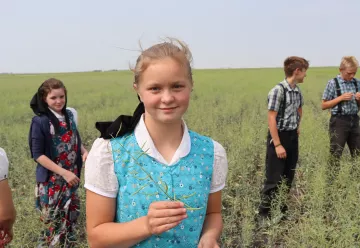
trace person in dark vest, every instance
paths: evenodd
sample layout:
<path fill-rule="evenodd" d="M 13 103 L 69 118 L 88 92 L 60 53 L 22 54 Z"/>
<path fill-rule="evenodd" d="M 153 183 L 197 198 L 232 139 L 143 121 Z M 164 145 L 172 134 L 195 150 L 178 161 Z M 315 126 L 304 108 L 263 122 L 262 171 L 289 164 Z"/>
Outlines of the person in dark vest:
<path fill-rule="evenodd" d="M 304 102 L 302 94 L 297 84 L 303 83 L 307 70 L 309 66 L 309 62 L 303 58 L 295 56 L 290 56 L 284 62 L 285 79 L 269 91 L 268 98 L 268 131 L 266 147 L 266 179 L 261 194 L 261 203 L 259 209 L 259 215 L 263 218 L 271 218 L 271 204 L 283 179 L 285 181 L 289 191 L 294 178 L 296 166 L 298 159 L 299 149 L 298 138 L 300 131 L 300 123 L 302 116 L 302 109 Z M 285 204 L 282 208 L 282 212 L 286 212 L 287 208 Z"/>
<path fill-rule="evenodd" d="M 345 144 L 347 144 L 349 148 L 352 157 L 355 157 L 359 155 L 360 143 L 360 137 L 359 118 L 358 114 L 360 101 L 359 82 L 355 77 L 359 64 L 357 60 L 354 56 L 344 56 L 341 61 L 339 70 L 340 72 L 334 79 L 329 80 L 323 93 L 321 106 L 323 110 L 331 109 L 330 110 L 331 115 L 329 124 L 330 146 L 330 151 L 331 157 L 330 164 L 336 172 L 339 168 L 339 162 L 342 155 Z"/>

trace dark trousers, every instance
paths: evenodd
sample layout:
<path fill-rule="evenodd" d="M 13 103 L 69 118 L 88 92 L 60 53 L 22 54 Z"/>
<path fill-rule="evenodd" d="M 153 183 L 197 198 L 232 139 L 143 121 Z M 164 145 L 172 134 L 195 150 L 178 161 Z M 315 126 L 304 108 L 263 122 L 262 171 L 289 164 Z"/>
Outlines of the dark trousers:
<path fill-rule="evenodd" d="M 332 179 L 336 175 L 339 169 L 340 160 L 346 143 L 348 145 L 351 155 L 354 158 L 359 155 L 360 147 L 360 135 L 359 120 L 359 116 L 355 115 L 346 115 L 342 116 L 340 115 L 330 117 L 329 127 L 330 143 L 330 162 L 331 170 L 334 174 L 329 178 Z"/>
<path fill-rule="evenodd" d="M 360 135 L 359 120 L 359 116 L 355 115 L 350 116 L 349 114 L 344 116 L 331 116 L 329 125 L 330 145 L 330 151 L 331 155 L 339 159 L 341 156 L 346 143 L 347 143 L 352 157 L 359 155 L 360 145 Z"/>
<path fill-rule="evenodd" d="M 281 184 L 282 180 L 286 180 L 286 184 L 288 187 L 288 193 L 294 178 L 296 165 L 298 160 L 299 149 L 298 140 L 298 135 L 296 130 L 292 131 L 287 131 L 279 132 L 280 141 L 285 150 L 287 155 L 286 159 L 282 159 L 278 158 L 275 149 L 273 142 L 270 143 L 271 139 L 272 139 L 270 133 L 268 133 L 267 141 L 266 158 L 266 177 L 263 189 L 261 193 L 262 201 L 259 208 L 259 214 L 263 216 L 270 216 L 270 212 L 271 204 L 278 190 L 279 185 Z M 286 206 L 281 207 L 283 212 L 287 210 Z"/>

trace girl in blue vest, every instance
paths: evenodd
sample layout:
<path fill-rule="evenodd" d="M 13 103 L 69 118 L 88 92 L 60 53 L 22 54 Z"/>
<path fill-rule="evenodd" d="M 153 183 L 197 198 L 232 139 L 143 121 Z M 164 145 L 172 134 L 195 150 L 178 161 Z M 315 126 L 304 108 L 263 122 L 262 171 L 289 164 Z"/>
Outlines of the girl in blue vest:
<path fill-rule="evenodd" d="M 42 84 L 32 99 L 30 105 L 36 116 L 32 119 L 29 136 L 29 143 L 32 157 L 38 164 L 36 170 L 36 207 L 41 213 L 41 221 L 46 224 L 45 230 L 41 234 L 39 242 L 39 247 L 54 247 L 59 245 L 62 247 L 72 247 L 76 244 L 75 229 L 75 225 L 79 215 L 80 204 L 78 193 L 82 163 L 86 159 L 88 152 L 81 143 L 80 136 L 77 127 L 77 114 L 75 110 L 71 108 L 66 108 L 67 96 L 67 92 L 65 87 L 62 82 L 51 77 Z"/>
<path fill-rule="evenodd" d="M 142 52 L 138 58 L 134 70 L 134 88 L 138 95 L 140 103 L 132 116 L 121 116 L 113 122 L 96 122 L 97 129 L 101 132 L 101 137 L 95 140 L 87 160 L 85 174 L 87 230 L 88 238 L 91 247 L 179 247 L 190 248 L 195 247 L 212 248 L 219 247 L 218 242 L 223 226 L 221 211 L 221 191 L 225 185 L 228 164 L 225 150 L 220 144 L 210 138 L 189 130 L 182 117 L 188 109 L 193 83 L 191 65 L 191 54 L 186 45 L 179 41 L 170 41 L 155 45 Z"/>

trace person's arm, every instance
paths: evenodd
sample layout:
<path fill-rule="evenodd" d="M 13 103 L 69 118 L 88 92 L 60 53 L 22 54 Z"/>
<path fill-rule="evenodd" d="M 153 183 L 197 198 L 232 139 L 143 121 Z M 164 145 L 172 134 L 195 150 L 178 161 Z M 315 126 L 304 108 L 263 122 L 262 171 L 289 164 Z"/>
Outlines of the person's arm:
<path fill-rule="evenodd" d="M 89 243 L 92 248 L 120 247 L 129 247 L 134 245 L 146 238 L 150 236 L 149 229 L 148 231 L 146 216 L 142 217 L 130 222 L 124 223 L 114 223 L 116 208 L 116 198 L 110 198 L 99 195 L 89 190 L 86 190 L 86 218 L 88 238 Z"/>
<path fill-rule="evenodd" d="M 74 108 L 68 107 L 66 108 L 71 111 L 73 115 L 74 119 L 77 129 L 79 128 L 78 114 L 76 110 Z M 81 153 L 83 162 L 85 162 L 87 158 L 88 154 L 88 152 L 84 145 L 82 143 L 81 146 Z"/>
<path fill-rule="evenodd" d="M 8 184 L 8 180 L 6 179 L 1 181 L 0 182 L 0 193 L 1 191 L 0 198 L 0 244 L 5 244 L 3 245 L 10 243 L 13 237 L 13 225 L 15 221 L 16 215 L 16 211 L 13 203 L 11 190 Z"/>
<path fill-rule="evenodd" d="M 86 194 L 86 218 L 88 238 L 89 243 L 92 248 L 129 247 L 137 244 L 143 240 L 148 238 L 153 235 L 157 235 L 169 230 L 178 225 L 181 221 L 187 217 L 185 208 L 183 203 L 170 201 L 154 202 L 150 204 L 148 214 L 128 222 L 120 223 L 114 223 L 114 221 L 116 210 L 116 198 L 111 198 L 102 196 L 87 189 Z"/>
<path fill-rule="evenodd" d="M 198 247 L 205 248 L 215 248 L 219 247 L 217 243 L 220 237 L 223 227 L 223 222 L 221 212 L 222 206 L 221 197 L 222 191 L 226 185 L 226 181 L 228 170 L 228 166 L 227 155 L 225 150 L 223 146 L 218 142 L 214 141 L 214 161 L 210 191 L 207 207 L 207 210 Z"/>
<path fill-rule="evenodd" d="M 12 228 L 15 221 L 16 215 L 16 211 L 13 203 L 11 190 L 9 186 L 7 176 L 8 178 L 8 172 L 9 162 L 6 155 L 5 151 L 0 147 L 0 246 L 10 243 L 13 237 L 13 233 Z"/>
<path fill-rule="evenodd" d="M 277 125 L 277 121 L 276 120 L 280 107 L 282 101 L 285 93 L 283 89 L 279 86 L 277 85 L 269 92 L 268 97 L 268 125 L 270 133 L 272 138 L 272 142 L 274 143 L 275 147 L 281 145 L 278 133 Z"/>
<path fill-rule="evenodd" d="M 336 93 L 335 84 L 333 80 L 330 80 L 326 86 L 326 87 L 323 94 L 321 105 L 322 110 L 330 109 L 333 108 L 341 102 L 351 100 L 353 96 L 353 93 L 345 93 L 339 96 L 336 96 Z"/>
<path fill-rule="evenodd" d="M 223 223 L 221 211 L 222 206 L 221 201 L 221 191 L 217 191 L 219 192 L 211 193 L 209 196 L 206 215 L 204 222 L 202 233 L 199 244 L 198 248 L 218 248 L 219 246 L 217 242 L 220 238 L 221 233 L 223 228 Z"/>
<path fill-rule="evenodd" d="M 322 110 L 324 110 L 332 108 L 339 104 L 341 102 L 346 100 L 350 100 L 352 96 L 351 93 L 345 93 L 340 96 L 335 98 L 336 99 L 328 100 L 324 100 L 323 98 L 321 105 Z"/>
<path fill-rule="evenodd" d="M 88 152 L 86 148 L 85 148 L 83 144 L 81 144 L 81 151 L 83 162 L 85 162 L 88 156 Z"/>
<path fill-rule="evenodd" d="M 269 92 L 268 99 L 268 125 L 271 137 L 271 142 L 274 144 L 276 152 L 278 158 L 286 158 L 286 153 L 285 149 L 282 145 L 280 140 L 278 131 L 277 127 L 277 123 L 276 119 L 280 108 L 281 102 L 283 99 L 285 93 L 284 90 L 281 90 L 280 86 L 276 86 Z"/>
<path fill-rule="evenodd" d="M 270 110 L 268 112 L 268 124 L 270 132 L 271 138 L 272 136 L 272 141 L 275 147 L 281 145 L 280 139 L 278 134 L 277 123 L 276 119 L 278 112 Z"/>
<path fill-rule="evenodd" d="M 69 184 L 73 186 L 79 183 L 81 181 L 80 180 L 75 174 L 68 170 L 64 169 L 56 164 L 50 159 L 45 155 L 42 155 L 36 159 L 37 162 L 44 167 L 49 170 L 59 175 L 65 179 Z"/>

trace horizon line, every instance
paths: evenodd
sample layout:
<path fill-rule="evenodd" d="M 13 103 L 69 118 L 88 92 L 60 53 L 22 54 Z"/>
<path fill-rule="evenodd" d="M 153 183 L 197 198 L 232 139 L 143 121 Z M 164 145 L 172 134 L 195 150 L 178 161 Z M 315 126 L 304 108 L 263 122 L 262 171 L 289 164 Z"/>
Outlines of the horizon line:
<path fill-rule="evenodd" d="M 127 72 L 125 71 L 131 72 L 131 70 L 127 69 L 109 69 L 105 70 L 97 69 L 92 69 L 94 70 L 76 71 L 69 71 L 49 72 L 0 72 L 0 75 L 32 75 L 37 74 L 35 75 L 44 74 L 67 74 L 78 73 L 82 73 L 99 72 L 97 73 L 104 72 Z M 281 69 L 284 67 L 220 67 L 218 68 L 191 68 L 194 70 L 239 70 L 258 69 Z M 312 66 L 308 69 L 315 68 L 333 68 L 338 66 Z"/>

